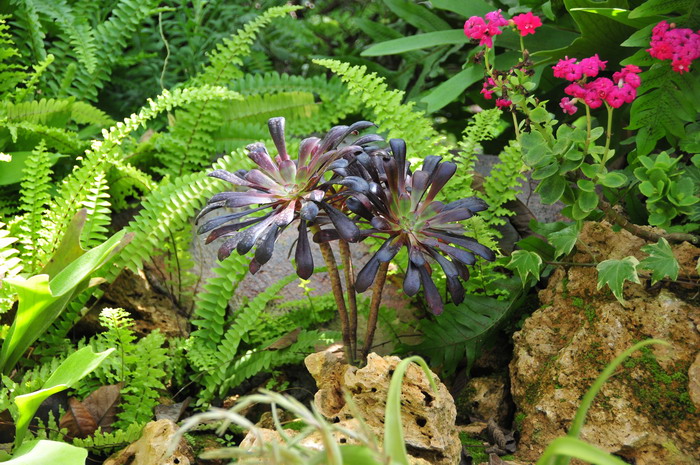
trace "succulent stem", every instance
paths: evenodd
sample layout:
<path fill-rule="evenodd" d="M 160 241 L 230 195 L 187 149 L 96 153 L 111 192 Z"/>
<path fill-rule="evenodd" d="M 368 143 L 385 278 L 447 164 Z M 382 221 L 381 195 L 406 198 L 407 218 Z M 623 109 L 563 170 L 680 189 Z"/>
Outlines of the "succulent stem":
<path fill-rule="evenodd" d="M 362 353 L 362 360 L 366 360 L 367 357 L 371 349 L 377 324 L 379 310 L 381 302 L 383 289 L 385 284 L 389 263 L 388 261 L 381 263 L 374 282 L 372 286 L 372 296 L 369 315 L 366 332 L 364 345 Z"/>
<path fill-rule="evenodd" d="M 337 263 L 332 250 L 328 243 L 319 243 L 319 247 L 328 270 L 328 275 L 330 279 L 332 290 L 340 318 L 342 335 L 345 352 L 348 363 L 352 363 L 354 357 L 352 357 L 352 346 L 349 328 L 349 323 L 348 314 L 343 294 L 343 290 L 340 275 L 338 270 Z M 310 229 L 315 233 L 321 229 L 317 225 L 313 225 Z"/>
<path fill-rule="evenodd" d="M 350 352 L 351 357 L 350 364 L 355 362 L 357 355 L 357 309 L 356 294 L 354 284 L 354 270 L 349 245 L 346 241 L 340 239 L 339 246 L 341 261 L 344 268 L 344 272 L 346 288 L 346 294 L 348 299 L 349 315 Z"/>

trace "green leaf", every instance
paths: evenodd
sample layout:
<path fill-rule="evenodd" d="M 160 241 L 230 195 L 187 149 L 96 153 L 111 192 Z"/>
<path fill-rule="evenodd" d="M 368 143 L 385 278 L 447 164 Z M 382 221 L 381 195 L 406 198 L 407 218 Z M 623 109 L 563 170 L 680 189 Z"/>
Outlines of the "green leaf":
<path fill-rule="evenodd" d="M 418 356 L 412 356 L 401 361 L 397 366 L 392 376 L 387 395 L 384 425 L 384 452 L 386 457 L 390 457 L 393 463 L 397 463 L 403 465 L 409 465 L 408 455 L 406 449 L 406 445 L 403 435 L 402 417 L 401 413 L 402 409 L 402 386 L 404 373 L 412 362 L 418 363 L 427 377 L 434 392 L 437 393 L 438 389 L 431 371 L 423 359 Z"/>
<path fill-rule="evenodd" d="M 577 458 L 589 463 L 593 463 L 597 465 L 626 465 L 626 462 L 582 440 L 575 438 L 566 436 L 554 439 L 547 447 L 535 465 L 549 465 L 557 457 L 566 457 Z"/>
<path fill-rule="evenodd" d="M 536 191 L 540 194 L 542 203 L 547 204 L 553 204 L 561 198 L 567 185 L 567 181 L 559 176 L 553 176 L 543 180 L 537 187 Z"/>
<path fill-rule="evenodd" d="M 403 0 L 384 0 L 384 2 L 390 10 L 408 23 L 414 26 L 423 32 L 429 32 L 450 29 L 450 25 L 432 12 L 427 8 L 414 2 Z"/>
<path fill-rule="evenodd" d="M 427 112 L 432 113 L 442 108 L 456 99 L 470 86 L 483 78 L 483 70 L 475 66 L 469 66 L 445 82 L 442 83 L 431 91 L 431 92 L 420 100 L 427 104 Z"/>
<path fill-rule="evenodd" d="M 661 237 L 657 243 L 643 246 L 641 250 L 649 255 L 639 263 L 640 268 L 652 270 L 652 285 L 665 277 L 676 280 L 679 273 L 680 267 L 667 240 Z"/>
<path fill-rule="evenodd" d="M 98 353 L 94 353 L 91 347 L 87 346 L 77 351 L 68 357 L 45 382 L 41 390 L 15 397 L 14 401 L 18 409 L 18 417 L 16 423 L 15 445 L 19 446 L 22 442 L 26 433 L 28 426 L 36 411 L 44 400 L 53 394 L 69 388 L 95 369 L 115 349 L 111 349 Z"/>
<path fill-rule="evenodd" d="M 599 182 L 604 186 L 610 188 L 618 188 L 622 187 L 627 184 L 628 180 L 624 173 L 618 172 L 610 172 L 599 178 Z"/>
<path fill-rule="evenodd" d="M 565 255 L 568 255 L 576 244 L 580 230 L 578 223 L 572 223 L 572 224 L 560 230 L 547 235 L 547 240 L 555 247 L 555 258 Z"/>
<path fill-rule="evenodd" d="M 637 29 L 644 27 L 652 23 L 656 24 L 662 19 L 657 17 L 638 19 L 640 18 L 630 18 L 630 11 L 622 8 L 575 8 L 570 11 L 583 11 L 589 13 L 597 14 L 613 20 L 625 25 L 633 27 Z"/>
<path fill-rule="evenodd" d="M 673 12 L 680 12 L 682 13 L 690 10 L 695 0 L 647 0 L 631 12 L 629 16 L 631 18 L 641 18 L 646 16 L 661 15 Z"/>
<path fill-rule="evenodd" d="M 106 263 L 116 249 L 124 245 L 130 238 L 123 229 L 99 246 L 90 250 L 66 266 L 51 279 L 47 274 L 36 275 L 26 279 L 20 276 L 13 277 L 5 280 L 17 292 L 19 304 L 15 318 L 0 351 L 0 372 L 9 372 L 33 342 L 46 331 L 75 296 L 89 285 L 89 276 Z"/>
<path fill-rule="evenodd" d="M 577 203 L 583 212 L 591 212 L 597 207 L 599 199 L 597 194 L 594 192 L 586 191 L 582 191 L 579 195 Z"/>
<path fill-rule="evenodd" d="M 640 282 L 635 268 L 639 265 L 639 261 L 634 256 L 630 256 L 619 260 L 613 259 L 606 260 L 598 264 L 596 268 L 598 271 L 598 282 L 597 289 L 600 289 L 607 284 L 619 302 L 624 303 L 623 290 L 624 282 L 628 281 L 639 284 Z"/>
<path fill-rule="evenodd" d="M 515 244 L 521 249 L 537 253 L 541 257 L 545 260 L 550 261 L 554 260 L 555 248 L 538 236 L 532 235 L 520 240 Z"/>
<path fill-rule="evenodd" d="M 1 463 L 11 465 L 84 465 L 87 458 L 88 452 L 86 449 L 76 447 L 66 443 L 56 441 L 42 440 L 34 440 L 26 443 L 19 447 L 15 452 L 12 459 Z"/>
<path fill-rule="evenodd" d="M 518 274 L 524 287 L 527 281 L 528 275 L 532 275 L 536 280 L 539 279 L 540 272 L 540 268 L 542 264 L 542 259 L 538 253 L 525 250 L 516 250 L 511 255 L 511 259 L 506 266 L 511 270 L 515 270 Z"/>
<path fill-rule="evenodd" d="M 382 462 L 378 461 L 374 452 L 369 447 L 362 445 L 350 445 L 346 444 L 339 447 L 343 465 L 382 465 Z M 320 459 L 318 463 L 323 463 L 327 458 L 326 452 L 324 451 L 319 452 Z"/>
<path fill-rule="evenodd" d="M 431 2 L 434 7 L 458 13 L 466 18 L 473 16 L 483 16 L 487 13 L 493 11 L 494 7 L 482 0 L 469 0 L 468 2 L 451 0 L 434 0 Z"/>
<path fill-rule="evenodd" d="M 465 35 L 463 31 L 455 29 L 414 35 L 410 36 L 378 43 L 371 46 L 362 52 L 360 56 L 380 56 L 396 54 L 444 45 L 459 44 L 465 43 L 469 40 Z M 483 76 L 482 70 L 480 75 Z"/>
<path fill-rule="evenodd" d="M 522 148 L 523 155 L 523 159 L 528 166 L 535 167 L 539 165 L 548 164 L 549 160 L 552 156 L 552 151 L 548 146 L 542 135 L 539 132 L 533 131 L 521 135 L 520 143 Z"/>

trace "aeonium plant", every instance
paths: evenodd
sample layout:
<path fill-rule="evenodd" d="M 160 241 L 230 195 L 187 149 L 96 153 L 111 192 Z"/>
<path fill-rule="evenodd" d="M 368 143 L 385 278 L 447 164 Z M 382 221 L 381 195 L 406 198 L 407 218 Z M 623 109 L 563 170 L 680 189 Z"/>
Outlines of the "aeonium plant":
<path fill-rule="evenodd" d="M 465 234 L 464 228 L 459 222 L 488 207 L 484 201 L 474 197 L 444 203 L 436 198 L 442 188 L 455 172 L 457 165 L 434 156 L 426 156 L 423 168 L 411 174 L 407 160 L 404 140 L 392 139 L 388 148 L 379 147 L 382 138 L 374 134 L 360 136 L 350 143 L 345 140 L 373 124 L 363 121 L 347 126 L 335 126 L 323 139 L 307 138 L 301 142 L 297 159 L 293 160 L 288 153 L 284 135 L 284 118 L 272 118 L 268 124 L 278 153 L 273 157 L 262 143 L 247 146 L 250 157 L 258 167 L 233 173 L 223 170 L 215 170 L 209 175 L 229 182 L 239 189 L 214 195 L 196 220 L 217 209 L 244 209 L 210 219 L 200 227 L 199 234 L 208 233 L 207 243 L 219 238 L 225 238 L 219 249 L 219 259 L 223 259 L 235 251 L 242 255 L 256 249 L 249 268 L 254 274 L 271 258 L 278 236 L 288 227 L 296 225 L 298 232 L 295 255 L 297 274 L 305 279 L 312 275 L 314 268 L 308 233 L 313 232 L 327 267 L 339 314 L 346 353 L 349 361 L 355 362 L 357 353 L 357 292 L 363 292 L 371 286 L 370 316 L 362 351 L 363 360 L 371 348 L 388 267 L 402 246 L 407 249 L 409 258 L 403 289 L 409 295 L 416 295 L 422 286 L 430 310 L 437 314 L 442 312 L 443 300 L 432 278 L 434 263 L 443 270 L 447 278 L 447 287 L 453 301 L 462 302 L 465 292 L 459 280 L 469 279 L 467 266 L 475 264 L 477 255 L 489 261 L 496 257 L 493 252 Z M 385 242 L 355 277 L 348 245 L 369 237 L 380 238 Z M 345 290 L 330 241 L 337 241 L 345 278 Z"/>

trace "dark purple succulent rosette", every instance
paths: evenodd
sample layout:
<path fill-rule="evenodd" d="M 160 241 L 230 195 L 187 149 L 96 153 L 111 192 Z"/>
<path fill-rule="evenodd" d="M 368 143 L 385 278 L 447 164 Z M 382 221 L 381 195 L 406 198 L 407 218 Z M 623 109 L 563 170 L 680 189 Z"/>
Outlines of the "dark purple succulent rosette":
<path fill-rule="evenodd" d="M 360 137 L 353 144 L 338 148 L 349 135 L 374 125 L 366 121 L 357 122 L 349 126 L 335 126 L 321 139 L 314 137 L 304 139 L 300 144 L 298 159 L 293 161 L 287 152 L 285 137 L 285 118 L 279 117 L 268 120 L 269 129 L 278 154 L 273 160 L 263 143 L 254 143 L 247 147 L 248 155 L 258 167 L 249 171 L 239 170 L 234 173 L 224 170 L 216 170 L 208 175 L 248 189 L 244 191 L 229 191 L 214 195 L 196 218 L 196 223 L 207 213 L 222 208 L 246 208 L 241 211 L 220 216 L 209 220 L 198 229 L 199 234 L 209 233 L 206 244 L 222 237 L 227 238 L 218 250 L 218 257 L 221 261 L 234 251 L 242 255 L 255 248 L 255 253 L 248 269 L 254 274 L 271 258 L 277 238 L 294 221 L 299 220 L 295 256 L 298 276 L 305 279 L 312 275 L 314 267 L 307 231 L 310 222 L 330 223 L 345 241 L 356 242 L 361 236 L 359 227 L 332 204 L 344 199 L 333 188 L 334 184 L 351 186 L 360 192 L 368 189 L 368 184 L 364 179 L 349 175 L 344 170 L 357 153 L 363 153 L 363 146 L 382 139 L 375 135 Z M 335 172 L 331 180 L 325 183 L 324 174 L 329 171 Z M 248 216 L 260 212 L 258 216 Z"/>
<path fill-rule="evenodd" d="M 409 259 L 403 286 L 405 294 L 413 296 L 423 287 L 428 305 L 433 313 L 440 314 L 443 310 L 443 301 L 431 276 L 432 272 L 431 263 L 437 262 L 445 273 L 447 280 L 447 288 L 454 302 L 458 304 L 464 300 L 464 289 L 460 281 L 470 278 L 467 266 L 475 264 L 476 255 L 490 261 L 495 259 L 494 252 L 465 234 L 464 225 L 455 222 L 465 220 L 489 207 L 484 201 L 476 197 L 466 198 L 446 203 L 434 199 L 456 171 L 456 165 L 451 162 L 442 162 L 439 156 L 426 156 L 422 169 L 411 174 L 406 157 L 406 145 L 402 139 L 391 139 L 390 144 L 392 156 L 383 151 L 363 152 L 345 169 L 345 173 L 368 180 L 369 188 L 366 192 L 357 192 L 346 199 L 346 207 L 370 226 L 360 234 L 384 238 L 386 240 L 358 274 L 354 288 L 359 292 L 364 292 L 373 282 L 381 263 L 390 262 L 403 246 L 407 248 Z M 314 236 L 315 241 L 324 241 L 336 239 L 338 235 L 327 229 Z"/>

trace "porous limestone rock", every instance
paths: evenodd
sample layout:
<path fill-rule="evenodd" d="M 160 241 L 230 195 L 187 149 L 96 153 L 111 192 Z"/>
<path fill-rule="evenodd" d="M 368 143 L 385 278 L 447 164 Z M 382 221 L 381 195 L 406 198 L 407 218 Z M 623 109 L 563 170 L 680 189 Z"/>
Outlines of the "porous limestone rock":
<path fill-rule="evenodd" d="M 196 463 L 192 449 L 185 439 L 181 439 L 176 450 L 172 455 L 167 453 L 170 443 L 178 428 L 173 421 L 165 419 L 147 423 L 140 439 L 115 454 L 104 462 L 104 465 L 188 465 Z"/>
<path fill-rule="evenodd" d="M 698 407 L 692 403 L 693 381 L 698 379 L 691 366 L 698 356 L 700 348 L 700 307 L 683 300 L 682 296 L 691 294 L 684 290 L 681 284 L 649 286 L 642 278 L 642 285 L 626 283 L 623 304 L 619 303 L 606 287 L 598 291 L 596 269 L 591 266 L 555 270 L 546 289 L 539 294 L 542 305 L 514 336 L 514 357 L 510 365 L 512 394 L 519 411 L 521 440 L 517 454 L 519 459 L 536 460 L 548 443 L 557 437 L 566 434 L 583 395 L 603 369 L 613 358 L 638 341 L 653 338 L 669 341 L 669 346 L 655 345 L 635 354 L 603 387 L 588 414 L 581 438 L 611 453 L 615 453 L 637 465 L 698 463 L 700 435 Z M 633 255 L 640 260 L 646 256 L 639 250 L 646 242 L 624 231 L 614 232 L 607 223 L 586 223 L 580 237 L 580 247 L 570 262 L 591 262 L 593 252 L 596 261 Z M 686 244 L 673 250 L 681 266 L 681 275 L 691 276 L 700 250 Z"/>
<path fill-rule="evenodd" d="M 492 418 L 498 424 L 502 426 L 510 426 L 508 420 L 512 404 L 507 377 L 503 375 L 494 375 L 492 376 L 476 377 L 469 380 L 466 387 L 456 400 L 462 417 L 467 417 L 465 421 L 486 421 Z"/>
<path fill-rule="evenodd" d="M 368 356 L 367 365 L 361 368 L 346 365 L 340 355 L 329 355 L 323 352 L 309 355 L 304 362 L 319 386 L 315 399 L 316 408 L 331 421 L 349 422 L 354 416 L 351 409 L 344 401 L 342 395 L 343 389 L 350 394 L 356 409 L 374 434 L 380 437 L 383 433 L 386 402 L 391 376 L 401 359 L 391 356 L 381 357 L 373 353 Z M 437 394 L 433 391 L 423 370 L 412 364 L 405 373 L 401 399 L 402 407 L 401 411 L 405 442 L 409 455 L 423 459 L 434 465 L 455 465 L 459 463 L 462 446 L 455 426 L 456 410 L 453 399 L 446 387 L 435 377 L 438 388 Z"/>

